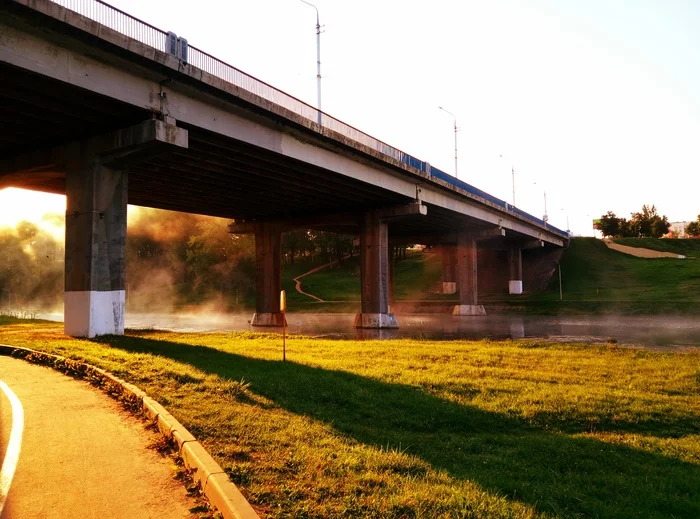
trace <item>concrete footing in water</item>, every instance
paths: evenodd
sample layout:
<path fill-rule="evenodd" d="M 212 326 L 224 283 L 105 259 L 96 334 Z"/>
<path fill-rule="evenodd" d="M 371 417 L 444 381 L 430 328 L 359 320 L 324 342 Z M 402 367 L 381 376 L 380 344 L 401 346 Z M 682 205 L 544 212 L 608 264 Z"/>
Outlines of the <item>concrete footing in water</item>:
<path fill-rule="evenodd" d="M 361 312 L 356 315 L 354 323 L 354 328 L 385 329 L 395 329 L 399 327 L 396 319 L 394 313 L 365 313 Z"/>
<path fill-rule="evenodd" d="M 452 314 L 456 316 L 483 316 L 487 314 L 483 305 L 461 305 L 455 305 Z"/>
<path fill-rule="evenodd" d="M 273 313 L 260 313 L 256 312 L 253 317 L 251 324 L 252 326 L 265 327 L 282 327 L 285 323 L 286 320 L 281 312 Z"/>

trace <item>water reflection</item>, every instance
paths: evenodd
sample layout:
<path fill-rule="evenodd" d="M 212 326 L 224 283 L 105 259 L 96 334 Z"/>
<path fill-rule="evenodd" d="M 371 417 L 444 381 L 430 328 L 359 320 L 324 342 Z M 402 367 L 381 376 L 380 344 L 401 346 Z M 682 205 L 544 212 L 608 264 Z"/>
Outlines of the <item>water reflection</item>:
<path fill-rule="evenodd" d="M 573 316 L 567 317 L 504 315 L 494 315 L 474 317 L 458 317 L 446 314 L 398 314 L 399 330 L 359 330 L 353 328 L 354 314 L 304 313 L 287 313 L 288 333 L 336 338 L 365 339 L 416 338 L 445 340 L 454 339 L 503 339 L 546 338 L 567 341 L 581 340 L 592 341 L 615 341 L 621 344 L 633 344 L 651 347 L 675 347 L 700 346 L 700 320 L 693 317 L 629 316 Z M 256 328 L 250 325 L 251 314 L 154 314 L 126 314 L 126 327 L 134 329 L 160 329 L 178 331 L 277 331 L 277 329 Z M 42 317 L 62 321 L 62 314 L 51 314 Z"/>

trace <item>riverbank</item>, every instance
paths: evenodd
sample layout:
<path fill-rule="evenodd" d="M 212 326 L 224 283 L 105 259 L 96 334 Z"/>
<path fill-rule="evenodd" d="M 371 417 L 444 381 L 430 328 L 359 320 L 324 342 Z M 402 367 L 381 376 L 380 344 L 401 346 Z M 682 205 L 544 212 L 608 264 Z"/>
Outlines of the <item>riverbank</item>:
<path fill-rule="evenodd" d="M 696 416 L 700 407 L 700 354 L 639 351 L 608 344 L 553 343 L 544 341 L 339 341 L 293 337 L 287 341 L 287 363 L 281 362 L 281 341 L 277 334 L 222 333 L 182 334 L 148 330 L 130 332 L 129 336 L 82 340 L 66 338 L 57 324 L 7 321 L 0 328 L 0 342 L 31 347 L 86 361 L 112 371 L 153 395 L 202 441 L 263 516 L 270 517 L 566 517 L 697 517 L 700 512 L 700 432 Z"/>

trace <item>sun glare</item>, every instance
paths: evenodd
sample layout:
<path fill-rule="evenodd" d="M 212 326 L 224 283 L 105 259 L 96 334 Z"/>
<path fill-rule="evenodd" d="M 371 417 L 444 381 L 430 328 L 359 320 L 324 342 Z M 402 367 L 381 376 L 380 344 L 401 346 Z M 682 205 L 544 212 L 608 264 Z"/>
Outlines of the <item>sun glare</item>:
<path fill-rule="evenodd" d="M 63 218 L 66 208 L 65 196 L 14 188 L 0 189 L 0 226 L 7 226 L 14 227 L 21 221 L 25 220 L 36 224 L 46 231 L 50 233 L 58 239 L 63 240 L 64 236 L 64 229 Z"/>

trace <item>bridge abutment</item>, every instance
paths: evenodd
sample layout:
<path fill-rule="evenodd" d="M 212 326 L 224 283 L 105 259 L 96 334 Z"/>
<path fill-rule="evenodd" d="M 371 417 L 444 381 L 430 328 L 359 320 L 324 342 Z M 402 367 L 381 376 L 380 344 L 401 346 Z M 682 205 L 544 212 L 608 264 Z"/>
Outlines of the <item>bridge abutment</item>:
<path fill-rule="evenodd" d="M 388 225 L 383 221 L 378 211 L 367 211 L 364 216 L 360 228 L 361 297 L 361 312 L 356 315 L 354 326 L 358 328 L 399 328 L 394 314 L 389 312 L 390 287 L 390 266 L 388 232 Z"/>
<path fill-rule="evenodd" d="M 126 257 L 125 253 L 127 214 L 127 171 L 106 167 L 96 154 L 91 156 L 80 156 L 70 163 L 66 175 L 65 276 L 64 331 L 66 335 L 78 337 L 94 337 L 98 335 L 124 333 Z"/>
<path fill-rule="evenodd" d="M 464 232 L 460 232 L 457 237 L 457 247 L 456 251 L 457 259 L 457 281 L 459 293 L 460 304 L 455 306 L 453 310 L 453 315 L 466 316 L 486 315 L 484 307 L 478 303 L 477 262 L 477 242 L 473 235 Z"/>

